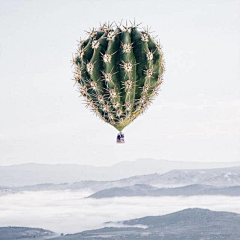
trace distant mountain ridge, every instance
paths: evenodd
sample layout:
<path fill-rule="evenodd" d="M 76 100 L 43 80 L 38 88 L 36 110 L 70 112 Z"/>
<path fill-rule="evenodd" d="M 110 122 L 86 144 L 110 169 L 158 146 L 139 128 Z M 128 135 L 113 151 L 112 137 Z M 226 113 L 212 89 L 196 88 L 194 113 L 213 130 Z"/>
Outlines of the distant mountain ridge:
<path fill-rule="evenodd" d="M 128 240 L 139 239 L 144 240 L 217 240 L 240 240 L 240 215 L 235 213 L 210 211 L 206 209 L 200 209 L 196 208 L 194 209 L 187 209 L 177 212 L 161 216 L 151 216 L 114 223 L 115 227 L 106 227 L 101 229 L 85 231 L 80 233 L 72 234 L 66 234 L 65 236 L 54 238 L 54 240 Z M 116 227 L 118 224 L 122 226 Z M 138 226 L 145 226 L 145 228 L 141 227 Z M 111 226 L 111 223 L 107 224 Z"/>
<path fill-rule="evenodd" d="M 171 196 L 185 196 L 208 195 L 213 195 L 236 196 L 240 196 L 240 186 L 224 187 L 217 187 L 206 185 L 201 185 L 197 184 L 174 188 L 158 188 L 147 185 L 142 184 L 138 184 L 133 186 L 127 187 L 117 188 L 113 188 L 102 190 L 91 195 L 87 198 L 103 199 L 102 198 L 125 197 L 134 197 L 139 196 L 144 197 L 148 196 L 152 197 Z"/>
<path fill-rule="evenodd" d="M 5 195 L 19 193 L 19 191 L 15 189 L 8 187 L 0 186 L 0 197 Z"/>
<path fill-rule="evenodd" d="M 173 170 L 167 173 L 161 174 L 151 174 L 147 175 L 135 176 L 118 180 L 112 181 L 84 181 L 72 183 L 68 183 L 56 184 L 49 183 L 37 185 L 33 185 L 13 188 L 14 190 L 21 191 L 35 191 L 58 190 L 89 190 L 93 192 L 101 191 L 101 190 L 113 188 L 118 188 L 134 186 L 134 185 L 139 184 L 149 185 L 159 187 L 179 187 L 183 186 L 196 184 L 205 185 L 209 185 L 217 187 L 221 187 L 240 186 L 240 167 L 236 167 L 232 168 L 222 168 L 210 169 L 188 170 Z"/>
<path fill-rule="evenodd" d="M 121 162 L 111 166 L 104 167 L 100 167 L 72 164 L 58 164 L 54 165 L 48 164 L 35 164 L 33 163 L 0 167 L 0 185 L 9 186 L 21 186 L 41 184 L 49 183 L 58 184 L 66 182 L 71 183 L 88 180 L 101 181 L 112 181 L 139 175 L 147 175 L 157 173 L 163 174 L 172 170 L 189 169 L 203 169 L 220 168 L 240 166 L 240 162 L 199 162 L 187 162 L 147 159 L 137 159 L 139 160 Z"/>

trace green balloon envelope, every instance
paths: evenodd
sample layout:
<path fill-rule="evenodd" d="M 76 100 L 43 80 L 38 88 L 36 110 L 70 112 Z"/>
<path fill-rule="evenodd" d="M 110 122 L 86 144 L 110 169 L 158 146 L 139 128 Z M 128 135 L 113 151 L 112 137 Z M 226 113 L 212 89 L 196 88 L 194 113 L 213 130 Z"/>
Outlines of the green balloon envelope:
<path fill-rule="evenodd" d="M 75 76 L 74 78 L 79 85 L 79 89 L 87 104 L 91 109 L 95 113 L 103 120 L 121 131 L 142 113 L 145 111 L 156 95 L 159 88 L 162 83 L 162 77 L 165 70 L 163 56 L 160 45 L 151 37 L 148 30 L 139 30 L 135 24 L 129 27 L 125 26 L 120 26 L 112 27 L 108 25 L 101 26 L 98 30 L 92 30 L 86 40 L 80 42 L 76 56 L 73 60 L 75 68 Z"/>

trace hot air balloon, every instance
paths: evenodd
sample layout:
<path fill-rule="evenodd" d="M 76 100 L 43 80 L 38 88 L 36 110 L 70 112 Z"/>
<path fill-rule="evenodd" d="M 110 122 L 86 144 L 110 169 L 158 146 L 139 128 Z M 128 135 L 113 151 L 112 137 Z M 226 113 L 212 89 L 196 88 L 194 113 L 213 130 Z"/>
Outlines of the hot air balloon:
<path fill-rule="evenodd" d="M 98 116 L 105 122 L 113 126 L 120 131 L 117 138 L 117 142 L 124 143 L 124 136 L 121 131 L 147 109 L 150 104 L 156 95 L 162 82 L 163 74 L 165 70 L 162 50 L 160 44 L 152 37 L 149 29 L 140 29 L 138 25 L 134 23 L 129 26 L 121 24 L 104 24 L 97 29 L 92 29 L 89 34 L 88 38 L 79 42 L 78 48 L 73 60 L 75 71 L 74 79 L 78 84 L 79 90 L 85 101 L 87 106 Z"/>

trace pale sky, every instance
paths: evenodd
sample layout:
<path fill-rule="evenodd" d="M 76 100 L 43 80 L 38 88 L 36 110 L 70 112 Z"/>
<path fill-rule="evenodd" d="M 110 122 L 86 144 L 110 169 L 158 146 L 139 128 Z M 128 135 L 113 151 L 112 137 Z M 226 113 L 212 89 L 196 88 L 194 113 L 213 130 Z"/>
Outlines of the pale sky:
<path fill-rule="evenodd" d="M 185 161 L 240 161 L 240 0 L 171 1 L 167 0 L 96 1 L 92 0 L 64 1 L 30 1 L 24 0 L 14 1 L 0 0 L 0 165 L 6 165 L 32 162 L 41 163 L 72 163 L 98 165 L 111 165 L 120 161 L 128 161 L 140 158 L 150 158 Z M 86 109 L 73 82 L 73 69 L 70 62 L 77 45 L 77 39 L 86 37 L 84 30 L 98 26 L 100 22 L 128 19 L 133 20 L 134 18 L 144 26 L 150 26 L 160 38 L 164 53 L 166 65 L 166 72 L 160 94 L 146 113 L 136 120 L 124 130 L 126 143 L 121 145 L 115 142 L 117 130 L 101 121 Z"/>

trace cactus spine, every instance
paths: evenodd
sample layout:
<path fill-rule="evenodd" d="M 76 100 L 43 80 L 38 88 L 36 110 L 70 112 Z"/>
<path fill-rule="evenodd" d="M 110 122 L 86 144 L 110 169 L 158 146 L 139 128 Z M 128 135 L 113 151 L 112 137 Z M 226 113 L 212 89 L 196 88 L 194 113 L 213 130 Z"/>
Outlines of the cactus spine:
<path fill-rule="evenodd" d="M 121 25 L 113 27 L 110 25 L 105 24 L 96 30 L 94 29 L 89 33 L 89 37 L 85 41 L 80 41 L 76 55 L 73 60 L 75 67 L 75 80 L 79 86 L 79 90 L 86 102 L 87 106 L 103 120 L 113 126 L 120 131 L 134 120 L 139 115 L 144 112 L 156 95 L 160 85 L 162 84 L 162 76 L 165 70 L 163 56 L 160 45 L 150 36 L 149 30 L 138 30 L 138 26 L 134 23 L 129 27 Z"/>

